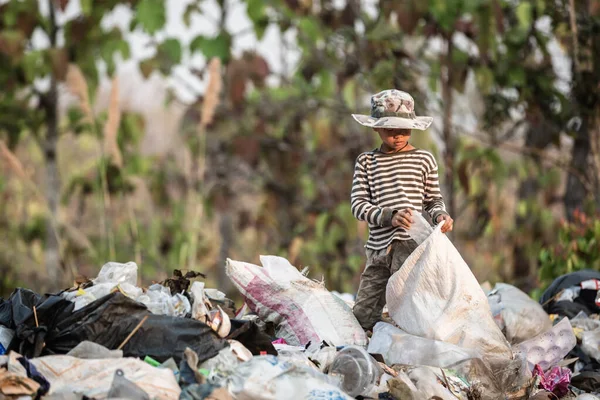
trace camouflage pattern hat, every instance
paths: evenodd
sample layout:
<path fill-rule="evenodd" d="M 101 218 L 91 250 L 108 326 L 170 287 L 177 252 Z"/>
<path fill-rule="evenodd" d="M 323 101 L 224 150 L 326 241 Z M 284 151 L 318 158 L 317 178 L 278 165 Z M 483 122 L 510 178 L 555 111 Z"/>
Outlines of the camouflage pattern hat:
<path fill-rule="evenodd" d="M 426 130 L 431 124 L 434 118 L 430 117 L 416 116 L 414 110 L 414 100 L 410 94 L 396 89 L 390 89 L 379 92 L 371 97 L 371 115 L 352 114 L 353 118 L 362 125 L 374 128 L 397 129 L 409 129 Z"/>

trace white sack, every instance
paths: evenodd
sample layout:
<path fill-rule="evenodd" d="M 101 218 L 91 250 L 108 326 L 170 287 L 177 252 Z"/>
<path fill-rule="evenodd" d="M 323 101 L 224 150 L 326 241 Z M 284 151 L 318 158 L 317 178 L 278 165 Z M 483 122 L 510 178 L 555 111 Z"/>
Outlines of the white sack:
<path fill-rule="evenodd" d="M 502 391 L 507 390 L 527 373 L 521 360 L 514 359 L 510 346 L 493 319 L 487 298 L 468 266 L 446 235 L 441 232 L 442 222 L 431 233 L 408 258 L 400 269 L 388 281 L 386 296 L 390 316 L 402 330 L 412 335 L 453 344 L 467 350 L 475 350 L 490 368 L 489 372 L 481 371 L 492 382 L 496 390 Z M 422 233 L 428 226 L 423 217 L 417 214 L 414 226 L 423 238 Z"/>
<path fill-rule="evenodd" d="M 275 323 L 277 337 L 285 339 L 288 344 L 296 346 L 305 346 L 308 342 L 319 343 L 325 340 L 335 346 L 348 345 L 366 346 L 367 342 L 366 336 L 348 305 L 341 299 L 327 291 L 323 283 L 316 282 L 305 277 L 284 258 L 272 256 L 260 256 L 264 268 L 248 263 L 227 259 L 226 273 L 244 297 L 249 308 L 258 315 L 262 321 Z"/>
<path fill-rule="evenodd" d="M 386 296 L 390 316 L 402 330 L 413 335 L 454 344 L 467 349 L 474 349 L 487 358 L 491 357 L 510 360 L 512 356 L 509 344 L 493 319 L 487 298 L 473 274 L 459 253 L 441 229 L 442 223 L 435 228 L 431 234 L 408 258 L 400 269 L 388 281 Z M 417 215 L 416 220 L 424 217 Z"/>

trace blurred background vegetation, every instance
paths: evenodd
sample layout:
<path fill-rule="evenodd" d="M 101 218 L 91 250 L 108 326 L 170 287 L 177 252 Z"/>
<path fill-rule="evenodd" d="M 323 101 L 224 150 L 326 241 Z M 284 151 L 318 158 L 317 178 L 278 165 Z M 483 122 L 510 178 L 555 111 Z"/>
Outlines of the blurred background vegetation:
<path fill-rule="evenodd" d="M 530 291 L 542 287 L 562 273 L 600 265 L 600 0 L 103 0 L 0 0 L 0 295 L 6 296 L 18 285 L 45 292 L 67 287 L 79 276 L 95 277 L 104 261 L 137 261 L 143 285 L 169 277 L 173 269 L 192 269 L 208 273 L 208 285 L 230 291 L 223 267 L 226 257 L 257 263 L 259 254 L 282 254 L 298 267 L 310 266 L 310 277 L 323 278 L 330 289 L 354 293 L 363 265 L 367 227 L 353 219 L 348 202 L 354 162 L 360 153 L 378 146 L 375 133 L 352 122 L 351 112 L 368 113 L 369 95 L 385 88 L 398 88 L 414 94 L 418 114 L 434 116 L 436 122 L 428 132 L 413 134 L 414 145 L 430 150 L 438 157 L 447 206 L 457 223 L 451 238 L 480 281 L 508 281 Z"/>

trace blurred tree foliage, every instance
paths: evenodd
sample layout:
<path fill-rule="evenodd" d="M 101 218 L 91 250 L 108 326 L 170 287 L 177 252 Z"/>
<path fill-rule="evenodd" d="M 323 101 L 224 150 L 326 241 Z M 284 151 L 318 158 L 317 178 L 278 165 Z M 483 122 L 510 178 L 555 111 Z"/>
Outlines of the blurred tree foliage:
<path fill-rule="evenodd" d="M 600 215 L 587 215 L 581 211 L 576 211 L 572 221 L 563 221 L 560 226 L 558 243 L 547 249 L 540 250 L 540 274 L 541 282 L 544 286 L 548 285 L 557 277 L 561 275 L 585 269 L 589 269 L 600 270 Z"/>
<path fill-rule="evenodd" d="M 213 35 L 201 34 L 186 43 L 163 33 L 167 18 L 166 2 L 147 0 L 81 2 L 81 14 L 61 25 L 56 15 L 69 7 L 70 0 L 52 1 L 17 0 L 0 5 L 0 83 L 7 89 L 0 93 L 0 137 L 10 155 L 27 146 L 37 145 L 46 176 L 33 176 L 26 168 L 37 160 L 24 160 L 24 178 L 16 180 L 10 172 L 0 175 L 0 224 L 7 243 L 0 251 L 0 264 L 6 289 L 29 277 L 14 272 L 18 265 L 33 266 L 45 259 L 54 288 L 66 283 L 48 250 L 54 249 L 66 275 L 93 274 L 108 259 L 139 261 L 145 283 L 180 267 L 210 271 L 209 281 L 227 292 L 230 287 L 222 266 L 227 257 L 257 262 L 259 254 L 280 254 L 299 266 L 310 266 L 314 277 L 323 276 L 331 289 L 354 291 L 363 265 L 367 227 L 352 218 L 348 201 L 354 161 L 361 152 L 376 147 L 375 135 L 351 121 L 350 112 L 367 112 L 369 94 L 394 86 L 414 94 L 418 113 L 436 116 L 435 129 L 412 137 L 416 145 L 431 150 L 439 159 L 448 206 L 457 221 L 453 239 L 480 279 L 513 281 L 526 288 L 536 287 L 540 250 L 552 255 L 556 267 L 544 267 L 543 283 L 560 270 L 561 260 L 552 249 L 562 245 L 556 234 L 561 216 L 571 217 L 576 208 L 598 207 L 600 157 L 598 85 L 600 81 L 598 32 L 600 9 L 598 0 L 568 2 L 487 0 L 376 1 L 374 14 L 360 0 L 347 0 L 341 6 L 332 0 L 244 0 L 253 35 L 260 40 L 268 29 L 277 29 L 283 38 L 281 52 L 298 51 L 299 61 L 292 73 L 284 63 L 276 70 L 257 51 L 233 52 L 234 44 L 248 31 L 229 31 L 226 23 L 234 2 L 215 0 L 219 10 Z M 141 30 L 150 37 L 151 55 L 138 63 L 144 77 L 168 75 L 189 56 L 219 59 L 223 91 L 210 85 L 185 112 L 178 135 L 179 148 L 160 157 L 142 155 L 139 149 L 146 130 L 144 118 L 127 111 L 86 114 L 85 95 L 64 115 L 58 114 L 58 87 L 73 91 L 66 74 L 76 64 L 84 77 L 88 98 L 93 98 L 103 75 L 112 81 L 120 61 L 130 57 L 128 44 L 119 28 L 104 29 L 101 21 L 118 6 L 134 11 L 128 31 Z M 57 141 L 60 135 L 90 136 L 99 153 L 84 165 L 69 164 L 69 177 L 62 182 L 56 169 Z M 552 45 L 573 59 L 570 82 L 560 82 Z M 181 23 L 188 26 L 206 16 L 202 1 L 187 1 Z M 49 45 L 34 48 L 34 31 L 47 36 Z M 476 119 L 475 129 L 467 130 L 465 109 Z M 561 140 L 568 136 L 575 138 L 567 155 Z M 212 81 L 207 67 L 192 73 Z M 39 183 L 48 186 L 43 196 L 36 192 Z"/>

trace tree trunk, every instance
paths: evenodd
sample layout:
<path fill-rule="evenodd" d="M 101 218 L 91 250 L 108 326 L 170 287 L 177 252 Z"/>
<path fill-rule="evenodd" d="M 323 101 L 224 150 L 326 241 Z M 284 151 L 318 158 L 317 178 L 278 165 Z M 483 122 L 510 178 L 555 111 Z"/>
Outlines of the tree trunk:
<path fill-rule="evenodd" d="M 588 158 L 590 154 L 589 128 L 586 121 L 584 120 L 575 138 L 571 156 L 570 169 L 579 173 L 569 172 L 564 200 L 565 210 L 567 218 L 572 219 L 574 210 L 581 209 L 588 194 L 588 192 L 582 178 L 587 178 L 587 171 L 589 167 Z"/>
<path fill-rule="evenodd" d="M 540 223 L 536 215 L 532 215 L 529 212 L 522 216 L 517 214 L 516 221 L 516 227 L 518 228 L 520 237 L 514 241 L 513 256 L 513 278 L 518 286 L 526 292 L 534 288 L 535 283 L 532 277 L 535 265 L 532 258 L 530 247 L 538 238 L 538 232 L 541 230 Z M 533 109 L 529 111 L 529 127 L 526 134 L 525 145 L 526 149 L 534 149 L 540 151 L 544 149 L 552 143 L 552 126 L 544 123 L 543 113 L 537 109 Z M 538 194 L 539 188 L 538 176 L 533 176 L 528 178 L 521 182 L 518 193 L 518 202 L 525 202 L 535 200 Z M 539 171 L 543 171 L 542 158 L 537 151 L 530 157 L 536 166 L 535 170 Z M 526 236 L 522 236 L 521 232 L 527 232 Z"/>
<path fill-rule="evenodd" d="M 44 143 L 44 154 L 46 170 L 46 197 L 50 214 L 49 214 L 46 227 L 45 263 L 48 276 L 48 282 L 51 287 L 50 290 L 55 290 L 60 289 L 62 279 L 60 267 L 60 255 L 56 224 L 58 213 L 58 208 L 61 184 L 58 170 L 57 161 L 58 122 L 57 117 L 58 100 L 56 86 L 56 80 L 52 76 L 50 90 L 47 96 L 46 105 L 46 119 L 48 127 L 46 137 Z"/>
<path fill-rule="evenodd" d="M 57 221 L 60 192 L 60 180 L 57 163 L 58 119 L 58 98 L 56 77 L 51 75 L 50 89 L 43 102 L 45 110 L 47 126 L 47 130 L 43 149 L 46 168 L 46 198 L 49 210 L 49 214 L 46 227 L 45 265 L 48 276 L 49 290 L 60 290 L 62 279 L 60 266 L 61 260 L 57 227 Z M 51 31 L 49 36 L 52 48 L 56 46 L 57 30 L 54 6 L 53 1 L 48 1 L 50 16 Z"/>
<path fill-rule="evenodd" d="M 453 41 L 453 34 L 450 34 L 446 41 L 447 49 L 445 57 L 443 61 L 446 75 L 442 77 L 442 97 L 444 110 L 443 111 L 443 138 L 445 146 L 444 154 L 445 168 L 445 185 L 447 189 L 445 202 L 447 206 L 447 210 L 450 215 L 456 217 L 455 202 L 454 165 L 456 146 L 452 131 L 452 119 L 453 105 L 452 84 L 454 75 L 452 61 L 452 55 L 454 46 Z"/>
<path fill-rule="evenodd" d="M 572 219 L 574 211 L 579 208 L 583 209 L 588 196 L 595 195 L 596 199 L 596 204 L 600 204 L 598 197 L 600 190 L 599 180 L 600 172 L 596 170 L 600 161 L 599 147 L 596 135 L 600 133 L 594 128 L 600 108 L 600 96 L 597 89 L 600 84 L 600 39 L 595 26 L 595 16 L 590 14 L 590 1 L 582 1 L 577 3 L 577 10 L 575 2 L 571 1 L 569 6 L 571 30 L 573 39 L 572 60 L 572 67 L 573 85 L 572 92 L 579 114 L 581 125 L 575 137 L 570 166 L 572 170 L 569 174 L 564 201 L 567 218 Z M 596 167 L 590 168 L 590 158 L 593 162 L 591 164 Z"/>

